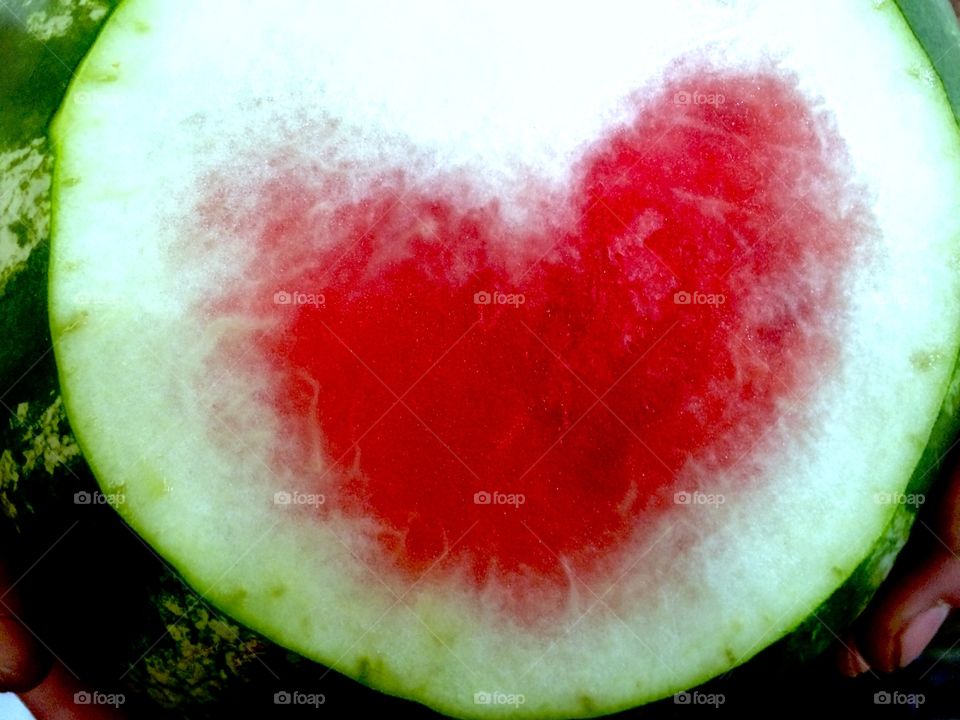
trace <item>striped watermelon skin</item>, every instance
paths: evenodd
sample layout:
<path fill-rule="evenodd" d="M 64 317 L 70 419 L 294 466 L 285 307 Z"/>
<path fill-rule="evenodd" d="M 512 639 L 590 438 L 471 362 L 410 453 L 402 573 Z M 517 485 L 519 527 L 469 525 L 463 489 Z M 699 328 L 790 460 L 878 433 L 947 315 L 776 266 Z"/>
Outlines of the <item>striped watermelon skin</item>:
<path fill-rule="evenodd" d="M 249 708 L 253 703 L 273 707 L 268 691 L 317 685 L 331 699 L 385 708 L 415 707 L 369 691 L 275 646 L 206 603 L 140 541 L 106 503 L 73 438 L 60 395 L 46 311 L 47 264 L 49 260 L 50 188 L 54 159 L 46 136 L 47 125 L 61 100 L 72 74 L 116 2 L 48 2 L 46 9 L 13 7 L 17 22 L 0 29 L 18 61 L 6 74 L 0 115 L 0 335 L 0 403 L 6 416 L 0 424 L 0 542 L 21 554 L 24 567 L 64 537 L 71 541 L 48 555 L 40 571 L 32 574 L 25 591 L 35 593 L 38 619 L 46 607 L 62 609 L 55 598 L 42 599 L 44 587 L 55 587 L 67 575 L 72 586 L 98 589 L 52 623 L 37 619 L 40 636 L 57 638 L 57 651 L 75 671 L 106 687 L 120 688 L 146 700 L 145 713 L 183 717 L 217 716 L 228 705 Z M 713 681 L 710 688 L 751 687 L 756 678 L 779 674 L 785 684 L 805 676 L 794 663 L 818 656 L 868 603 L 909 536 L 918 505 L 901 504 L 875 549 L 842 587 L 795 631 L 736 672 L 733 680 Z M 903 0 L 897 2 L 933 60 L 955 110 L 960 116 L 960 59 L 954 45 L 960 37 L 948 4 Z M 909 493 L 927 493 L 960 427 L 960 374 L 956 371 L 927 448 L 910 481 Z M 97 562 L 104 546 L 113 548 L 108 565 Z M 672 706 L 644 709 L 661 717 Z M 766 692 L 784 692 L 776 682 Z"/>

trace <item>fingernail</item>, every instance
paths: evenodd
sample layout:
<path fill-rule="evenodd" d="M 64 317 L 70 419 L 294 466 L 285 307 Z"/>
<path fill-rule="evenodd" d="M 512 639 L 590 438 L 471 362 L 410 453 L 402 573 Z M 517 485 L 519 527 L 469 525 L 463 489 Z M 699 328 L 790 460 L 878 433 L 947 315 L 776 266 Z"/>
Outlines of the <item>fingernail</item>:
<path fill-rule="evenodd" d="M 901 634 L 900 639 L 900 648 L 899 667 L 905 667 L 918 658 L 943 624 L 950 611 L 950 607 L 944 603 L 939 604 L 921 613 L 912 620 Z"/>
<path fill-rule="evenodd" d="M 860 653 L 854 642 L 850 641 L 845 647 L 841 649 L 842 655 L 840 665 L 840 671 L 846 676 L 852 678 L 857 676 L 865 672 L 871 668 Z"/>

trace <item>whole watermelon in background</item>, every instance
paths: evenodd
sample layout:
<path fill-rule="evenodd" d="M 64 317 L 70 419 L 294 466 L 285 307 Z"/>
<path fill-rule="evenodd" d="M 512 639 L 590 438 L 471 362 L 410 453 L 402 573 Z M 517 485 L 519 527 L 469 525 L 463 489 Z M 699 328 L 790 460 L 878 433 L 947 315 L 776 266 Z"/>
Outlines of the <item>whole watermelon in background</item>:
<path fill-rule="evenodd" d="M 72 669 L 104 687 L 137 694 L 171 708 L 171 717 L 223 714 L 225 707 L 266 706 L 277 712 L 275 692 L 322 693 L 327 709 L 363 706 L 393 708 L 405 703 L 366 689 L 271 644 L 217 610 L 202 598 L 215 589 L 200 581 L 195 592 L 117 517 L 109 503 L 126 512 L 124 491 L 101 494 L 69 430 L 59 392 L 46 315 L 50 173 L 53 167 L 46 127 L 77 64 L 110 8 L 93 3 L 53 4 L 44 10 L 33 4 L 2 24 L 3 54 L 17 59 L 3 71 L 1 164 L 4 176 L 0 244 L 4 261 L 0 284 L 0 318 L 4 341 L 0 351 L 1 400 L 9 412 L 9 424 L 4 424 L 0 478 L 0 499 L 9 522 L 4 523 L 4 546 L 12 545 L 24 569 L 43 557 L 25 579 L 36 631 Z M 787 639 L 733 674 L 701 689 L 702 697 L 722 697 L 724 707 L 736 711 L 770 701 L 798 702 L 796 695 L 814 679 L 829 703 L 874 708 L 874 692 L 883 687 L 871 679 L 846 684 L 813 663 L 779 670 L 782 653 L 806 655 L 827 645 L 863 606 L 888 569 L 908 532 L 916 504 L 898 505 L 872 555 L 863 560 L 840 590 Z M 946 4 L 902 4 L 951 93 L 957 90 L 954 43 L 957 33 Z M 955 431 L 956 387 L 946 394 L 945 407 L 905 494 L 923 493 L 935 473 L 930 471 Z M 62 118 L 61 133 L 71 116 L 84 115 L 84 103 L 97 101 L 82 84 L 73 89 Z M 910 674 L 898 676 L 910 691 L 925 690 L 928 708 L 938 700 L 936 686 L 913 686 Z M 688 712 L 681 699 L 649 708 L 654 715 Z M 60 588 L 83 588 L 65 610 Z M 367 683 L 383 685 L 382 677 L 351 670 Z M 388 683 L 390 689 L 416 698 L 415 689 L 403 689 L 401 681 Z M 85 302 L 96 311 L 100 299 L 94 287 Z M 298 646 L 297 638 L 285 637 L 287 644 Z"/>

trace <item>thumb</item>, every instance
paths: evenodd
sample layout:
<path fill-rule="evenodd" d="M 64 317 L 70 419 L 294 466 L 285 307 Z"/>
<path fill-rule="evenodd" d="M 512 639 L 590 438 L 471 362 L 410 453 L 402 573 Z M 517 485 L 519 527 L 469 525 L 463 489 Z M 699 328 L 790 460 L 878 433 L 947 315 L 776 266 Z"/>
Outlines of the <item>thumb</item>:
<path fill-rule="evenodd" d="M 953 608 L 960 607 L 960 466 L 955 460 L 940 497 L 918 517 L 913 536 L 890 576 L 856 627 L 854 638 L 848 649 L 844 664 L 849 675 L 871 667 L 888 672 L 907 665 L 917 658 L 933 638 Z"/>
<path fill-rule="evenodd" d="M 0 691 L 22 691 L 30 688 L 39 683 L 49 668 L 50 660 L 22 620 L 23 612 L 22 603 L 15 590 L 15 581 L 12 581 L 7 565 L 0 561 Z"/>

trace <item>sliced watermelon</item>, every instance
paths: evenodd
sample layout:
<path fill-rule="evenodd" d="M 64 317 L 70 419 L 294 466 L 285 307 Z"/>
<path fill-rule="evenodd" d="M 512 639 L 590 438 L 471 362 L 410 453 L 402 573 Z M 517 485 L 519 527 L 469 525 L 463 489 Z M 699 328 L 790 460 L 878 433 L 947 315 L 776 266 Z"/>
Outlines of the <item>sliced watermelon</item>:
<path fill-rule="evenodd" d="M 72 86 L 53 128 L 57 152 L 50 308 L 65 403 L 81 446 L 105 493 L 123 494 L 122 515 L 200 591 L 240 620 L 286 646 L 381 689 L 461 716 L 598 714 L 666 696 L 739 664 L 804 621 L 862 563 L 910 496 L 908 485 L 943 405 L 958 349 L 960 139 L 942 85 L 899 11 L 891 4 L 640 3 L 550 10 L 422 4 L 400 7 L 208 2 L 190 9 L 157 0 L 127 0 L 113 16 Z"/>

